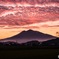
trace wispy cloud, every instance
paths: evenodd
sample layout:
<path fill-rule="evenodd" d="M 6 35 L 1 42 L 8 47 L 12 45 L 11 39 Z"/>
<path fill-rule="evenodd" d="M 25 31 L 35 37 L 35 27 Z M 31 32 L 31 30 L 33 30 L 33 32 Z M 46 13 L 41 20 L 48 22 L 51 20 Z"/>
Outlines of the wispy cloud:
<path fill-rule="evenodd" d="M 58 26 L 59 24 L 59 20 L 55 21 L 49 21 L 37 23 L 32 24 L 24 26 L 24 27 L 31 26 L 35 26 L 40 27 L 45 25 L 48 26 Z"/>

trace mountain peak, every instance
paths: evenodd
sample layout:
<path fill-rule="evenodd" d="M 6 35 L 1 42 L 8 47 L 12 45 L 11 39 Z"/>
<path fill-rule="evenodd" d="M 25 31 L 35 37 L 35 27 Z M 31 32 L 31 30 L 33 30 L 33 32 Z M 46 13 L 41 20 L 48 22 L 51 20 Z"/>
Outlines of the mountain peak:
<path fill-rule="evenodd" d="M 27 31 L 31 32 L 34 31 L 30 29 Z"/>
<path fill-rule="evenodd" d="M 31 30 L 25 31 L 23 31 L 17 35 L 14 36 L 9 38 L 10 39 L 44 39 L 49 38 L 53 38 L 55 37 L 47 34 L 46 34 L 36 31 L 29 29 Z"/>

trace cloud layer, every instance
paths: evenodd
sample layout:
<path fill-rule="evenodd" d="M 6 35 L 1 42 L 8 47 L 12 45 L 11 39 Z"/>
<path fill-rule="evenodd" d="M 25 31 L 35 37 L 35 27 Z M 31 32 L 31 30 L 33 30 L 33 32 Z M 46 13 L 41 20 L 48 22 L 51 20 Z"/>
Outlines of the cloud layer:
<path fill-rule="evenodd" d="M 21 27 L 24 26 L 29 26 L 27 25 L 32 26 L 36 26 L 34 27 L 38 26 L 40 27 L 41 26 L 59 26 L 59 3 L 58 5 L 59 1 L 59 0 L 13 0 L 15 1 L 11 0 L 2 0 L 4 1 L 1 0 L 0 5 L 0 13 L 1 11 L 0 16 L 0 25 L 13 25 L 11 26 L 17 25 Z"/>

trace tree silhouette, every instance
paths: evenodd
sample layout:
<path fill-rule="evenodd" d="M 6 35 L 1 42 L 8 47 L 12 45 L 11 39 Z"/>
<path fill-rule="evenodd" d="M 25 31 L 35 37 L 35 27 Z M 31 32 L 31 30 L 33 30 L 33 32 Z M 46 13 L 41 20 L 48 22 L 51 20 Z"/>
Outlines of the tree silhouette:
<path fill-rule="evenodd" d="M 56 32 L 56 36 L 58 36 L 59 38 L 59 32 Z"/>

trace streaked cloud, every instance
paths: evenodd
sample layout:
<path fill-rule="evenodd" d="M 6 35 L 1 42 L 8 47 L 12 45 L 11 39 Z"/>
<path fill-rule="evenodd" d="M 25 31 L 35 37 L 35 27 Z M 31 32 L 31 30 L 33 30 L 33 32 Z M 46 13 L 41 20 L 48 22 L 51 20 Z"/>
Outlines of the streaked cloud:
<path fill-rule="evenodd" d="M 32 24 L 23 26 L 25 27 L 34 26 L 41 27 L 46 25 L 47 27 L 52 26 L 58 26 L 59 24 L 59 20 L 55 21 L 49 21 L 37 23 Z"/>

